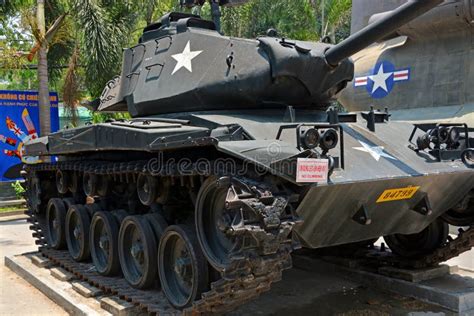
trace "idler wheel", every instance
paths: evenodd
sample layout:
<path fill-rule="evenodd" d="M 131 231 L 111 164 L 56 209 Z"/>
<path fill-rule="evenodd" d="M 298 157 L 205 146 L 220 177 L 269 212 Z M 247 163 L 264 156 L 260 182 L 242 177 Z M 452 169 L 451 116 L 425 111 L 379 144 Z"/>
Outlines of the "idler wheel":
<path fill-rule="evenodd" d="M 474 224 L 474 192 L 469 193 L 459 204 L 442 215 L 443 220 L 452 225 L 457 226 L 470 226 Z"/>
<path fill-rule="evenodd" d="M 93 197 L 97 195 L 98 180 L 98 176 L 94 174 L 89 173 L 85 173 L 83 177 L 83 189 L 86 196 Z"/>
<path fill-rule="evenodd" d="M 158 195 L 158 180 L 154 177 L 147 175 L 139 174 L 137 181 L 137 190 L 138 196 L 142 204 L 149 206 L 153 204 L 156 200 Z"/>
<path fill-rule="evenodd" d="M 54 249 L 64 249 L 66 245 L 65 223 L 66 219 L 67 210 L 62 199 L 54 198 L 49 200 L 47 208 L 46 217 L 47 218 L 46 225 L 46 236 L 49 246 Z"/>
<path fill-rule="evenodd" d="M 157 243 L 152 228 L 146 219 L 141 216 L 128 216 L 123 221 L 120 228 L 118 242 L 119 242 L 118 249 L 120 264 L 125 278 L 129 284 L 136 288 L 143 289 L 151 287 L 154 283 L 157 277 Z"/>
<path fill-rule="evenodd" d="M 449 231 L 449 227 L 447 223 L 440 218 L 433 222 L 429 226 L 419 233 L 407 235 L 397 234 L 389 236 L 385 236 L 384 238 L 387 244 L 392 251 L 394 253 L 402 257 L 413 258 L 431 254 L 435 250 L 443 245 L 447 239 Z"/>
<path fill-rule="evenodd" d="M 160 243 L 158 259 L 159 274 L 163 291 L 169 302 L 175 307 L 180 309 L 188 307 L 196 300 L 200 299 L 202 293 L 206 290 L 208 282 L 208 268 L 206 260 L 201 251 L 199 243 L 195 232 L 191 227 L 184 225 L 174 225 L 167 228 L 161 239 Z"/>
<path fill-rule="evenodd" d="M 90 256 L 89 237 L 90 223 L 90 219 L 89 214 L 87 210 L 84 206 L 80 205 L 72 205 L 69 209 L 67 213 L 66 220 L 66 239 L 68 247 L 69 252 L 74 260 L 78 261 L 82 261 L 87 260 Z"/>
<path fill-rule="evenodd" d="M 97 272 L 103 275 L 110 276 L 117 275 L 120 271 L 120 263 L 118 253 L 119 220 L 110 212 L 100 211 L 95 213 L 92 218 L 90 230 L 90 248 L 92 260 L 96 268 Z"/>
<path fill-rule="evenodd" d="M 71 182 L 70 174 L 66 172 L 58 169 L 56 173 L 56 186 L 57 190 L 60 194 L 64 194 L 68 193 Z"/>
<path fill-rule="evenodd" d="M 197 236 L 203 252 L 210 264 L 218 271 L 223 271 L 230 263 L 230 255 L 233 250 L 238 249 L 238 243 L 237 239 L 231 237 L 226 233 L 229 229 L 236 216 L 240 216 L 236 212 L 227 210 L 226 207 L 226 198 L 229 190 L 229 186 L 220 186 L 216 178 L 208 178 L 203 184 L 198 194 L 196 202 L 196 215 L 195 219 L 196 223 Z"/>

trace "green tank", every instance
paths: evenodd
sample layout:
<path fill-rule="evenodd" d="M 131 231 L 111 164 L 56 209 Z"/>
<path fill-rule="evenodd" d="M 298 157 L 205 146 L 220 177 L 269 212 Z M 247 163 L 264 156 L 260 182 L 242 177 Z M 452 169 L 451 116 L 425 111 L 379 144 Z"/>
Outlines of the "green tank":
<path fill-rule="evenodd" d="M 410 1 L 338 45 L 308 42 L 265 36 L 252 40 L 221 36 L 213 22 L 189 14 L 171 13 L 146 28 L 137 45 L 125 50 L 121 75 L 108 83 L 97 105 L 99 111 L 127 111 L 133 118 L 60 131 L 26 144 L 26 155 L 50 157 L 50 162 L 25 166 L 29 220 L 43 255 L 105 291 L 129 300 L 149 313 L 170 314 L 220 313 L 232 310 L 268 291 L 292 265 L 291 253 L 298 248 L 315 249 L 355 243 L 385 236 L 398 262 L 430 266 L 471 247 L 473 234 L 470 230 L 447 245 L 447 223 L 455 221 L 460 225 L 473 224 L 471 191 L 474 186 L 470 129 L 462 124 L 414 124 L 391 121 L 388 110 L 354 113 L 339 113 L 330 107 L 331 101 L 354 77 L 354 68 L 350 56 L 442 2 L 433 1 Z"/>

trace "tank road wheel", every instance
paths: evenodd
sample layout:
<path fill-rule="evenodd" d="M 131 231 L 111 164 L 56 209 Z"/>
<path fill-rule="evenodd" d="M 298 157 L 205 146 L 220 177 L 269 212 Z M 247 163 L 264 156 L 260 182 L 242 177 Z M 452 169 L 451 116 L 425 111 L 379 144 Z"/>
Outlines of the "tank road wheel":
<path fill-rule="evenodd" d="M 142 204 L 149 206 L 155 202 L 157 198 L 158 180 L 152 176 L 140 174 L 137 180 L 137 190 L 138 196 Z"/>
<path fill-rule="evenodd" d="M 181 309 L 189 306 L 196 300 L 200 298 L 202 293 L 206 290 L 208 282 L 208 269 L 207 262 L 202 252 L 194 230 L 190 227 L 185 225 L 174 225 L 167 228 L 161 239 L 160 243 L 158 259 L 159 274 L 163 292 L 171 304 L 175 307 Z"/>
<path fill-rule="evenodd" d="M 46 224 L 46 235 L 48 244 L 51 248 L 59 250 L 64 248 L 66 244 L 65 225 L 67 210 L 63 201 L 57 198 L 49 199 L 46 215 L 47 219 Z"/>
<path fill-rule="evenodd" d="M 119 225 L 119 221 L 112 213 L 101 211 L 95 213 L 91 221 L 90 234 L 90 243 L 91 249 L 90 249 L 92 260 L 96 268 L 98 273 L 108 276 L 117 275 L 120 271 L 120 263 L 118 255 L 118 245 Z"/>
<path fill-rule="evenodd" d="M 63 198 L 62 200 L 65 206 L 68 211 L 71 206 L 76 204 L 75 200 L 73 198 L 67 197 L 69 198 Z"/>
<path fill-rule="evenodd" d="M 442 215 L 443 220 L 452 225 L 457 226 L 470 226 L 474 224 L 474 191 L 471 191 L 460 203 Z"/>
<path fill-rule="evenodd" d="M 68 247 L 69 252 L 74 260 L 79 261 L 83 261 L 89 258 L 90 254 L 89 240 L 90 220 L 89 214 L 87 210 L 84 206 L 80 205 L 72 205 L 69 209 L 67 213 L 66 220 L 66 239 Z"/>
<path fill-rule="evenodd" d="M 392 251 L 394 253 L 400 256 L 409 258 L 416 257 L 420 257 L 426 255 L 428 255 L 441 246 L 446 242 L 448 236 L 449 230 L 448 224 L 439 217 L 436 221 L 432 222 L 429 226 L 419 233 L 407 235 L 397 234 L 389 236 L 385 236 L 384 238 L 387 244 Z"/>
<path fill-rule="evenodd" d="M 196 222 L 197 234 L 203 251 L 210 264 L 218 271 L 222 271 L 230 264 L 230 255 L 233 249 L 239 246 L 237 240 L 229 239 L 225 232 L 232 223 L 233 219 L 233 214 L 228 213 L 225 206 L 227 194 L 229 190 L 228 186 L 219 187 L 217 179 L 213 178 L 209 178 L 203 184 L 199 192 L 196 203 Z"/>
<path fill-rule="evenodd" d="M 90 204 L 86 204 L 85 207 L 89 214 L 90 218 L 92 218 L 93 217 L 95 213 L 102 211 L 102 210 L 99 204 L 97 203 L 94 203 Z"/>
<path fill-rule="evenodd" d="M 86 196 L 93 197 L 97 195 L 98 177 L 97 175 L 89 173 L 85 173 L 83 177 L 83 189 Z"/>
<path fill-rule="evenodd" d="M 58 169 L 55 176 L 56 180 L 56 186 L 57 190 L 60 194 L 64 194 L 68 193 L 71 180 L 69 174 L 66 172 Z"/>
<path fill-rule="evenodd" d="M 120 263 L 125 279 L 135 288 L 143 289 L 151 287 L 156 280 L 157 272 L 157 243 L 152 228 L 146 219 L 140 216 L 128 216 L 123 221 L 120 228 L 118 242 L 118 250 Z"/>

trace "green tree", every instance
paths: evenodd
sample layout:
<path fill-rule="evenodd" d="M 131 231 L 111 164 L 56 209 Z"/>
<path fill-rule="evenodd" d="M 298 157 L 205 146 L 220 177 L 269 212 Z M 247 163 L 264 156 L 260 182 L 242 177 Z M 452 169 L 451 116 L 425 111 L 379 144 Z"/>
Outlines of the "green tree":
<path fill-rule="evenodd" d="M 58 83 L 63 93 L 65 105 L 73 109 L 78 103 L 80 98 L 86 96 L 97 97 L 108 80 L 118 73 L 121 63 L 121 48 L 129 45 L 130 35 L 134 28 L 141 20 L 139 4 L 133 1 L 93 0 L 39 0 L 35 3 L 24 1 L 13 6 L 9 0 L 9 6 L 4 8 L 4 13 L 12 16 L 21 14 L 24 24 L 29 30 L 36 43 L 30 54 L 30 62 L 35 56 L 38 63 L 38 86 L 40 102 L 40 109 L 49 109 L 49 105 L 44 106 L 49 100 L 47 90 L 48 83 L 53 84 Z M 42 131 L 49 131 L 47 111 L 41 112 Z M 1 63 L 6 64 L 4 56 Z M 8 58 L 11 62 L 18 59 Z M 143 2 L 153 3 L 149 0 Z"/>
<path fill-rule="evenodd" d="M 38 102 L 40 122 L 40 130 L 43 135 L 50 132 L 50 113 L 49 88 L 47 54 L 50 44 L 53 40 L 57 31 L 60 27 L 65 16 L 64 14 L 58 17 L 51 26 L 47 29 L 45 14 L 45 0 L 37 0 L 35 11 L 24 9 L 26 13 L 24 16 L 30 27 L 30 31 L 36 42 L 36 43 L 29 56 L 31 60 L 36 53 L 38 62 L 37 64 L 38 92 Z M 24 6 L 29 6 L 34 4 L 28 1 L 20 1 L 14 3 L 10 2 L 4 7 L 5 13 L 11 13 L 15 10 L 20 10 Z M 17 58 L 18 66 L 12 68 L 20 68 L 25 53 L 18 50 L 16 54 Z M 5 45 L 3 51 L 19 49 L 16 45 Z M 8 53 L 4 57 L 1 62 L 11 68 L 12 66 L 8 64 Z M 4 19 L 1 24 L 5 27 L 9 20 Z"/>
<path fill-rule="evenodd" d="M 268 29 L 273 28 L 277 30 L 280 36 L 304 40 L 313 40 L 317 39 L 317 34 L 314 29 L 316 22 L 312 7 L 308 1 L 278 0 L 280 1 L 257 0 L 253 0 L 241 6 L 225 8 L 222 9 L 222 25 L 224 33 L 231 36 L 254 38 L 265 34 Z"/>
<path fill-rule="evenodd" d="M 31 34 L 22 28 L 19 12 L 20 5 L 22 5 L 21 1 L 6 1 L 5 5 L 0 5 L 0 76 L 1 80 L 0 85 L 0 89 L 33 89 L 37 88 L 35 70 L 27 68 L 28 62 L 26 58 L 33 42 Z"/>
<path fill-rule="evenodd" d="M 310 0 L 310 3 L 313 8 L 317 23 L 316 24 L 317 31 L 322 39 L 325 38 L 329 38 L 333 44 L 340 40 L 337 35 L 344 37 L 349 36 L 349 29 L 350 13 L 352 4 L 352 0 Z"/>
<path fill-rule="evenodd" d="M 137 41 L 143 28 L 157 19 L 167 12 L 177 10 L 191 10 L 179 7 L 179 0 L 26 0 L 6 0 L 6 5 L 0 7 L 0 69 L 0 73 L 5 74 L 8 81 L 7 86 L 17 88 L 21 86 L 36 89 L 40 81 L 43 88 L 47 77 L 49 85 L 60 91 L 63 100 L 74 116 L 74 107 L 84 98 L 91 99 L 99 96 L 107 81 L 119 73 L 121 66 L 122 48 L 133 46 Z M 306 40 L 316 40 L 327 35 L 333 40 L 339 40 L 348 35 L 351 0 L 305 0 L 301 1 L 287 0 L 249 0 L 246 4 L 236 7 L 222 7 L 222 28 L 226 35 L 253 38 L 263 35 L 270 28 L 275 28 L 282 37 Z M 38 62 L 41 68 L 39 81 L 33 79 L 34 71 L 29 69 L 25 59 L 27 55 Z M 204 18 L 211 19 L 210 5 L 207 3 L 201 8 L 192 9 L 193 13 L 200 13 Z M 37 10 L 44 3 L 44 32 L 37 22 L 43 19 L 38 19 Z M 19 16 L 23 16 L 23 26 L 16 27 Z M 47 54 L 47 64 L 44 57 L 45 49 Z M 55 26 L 57 26 L 54 32 L 49 31 Z M 18 28 L 28 29 L 19 32 Z"/>

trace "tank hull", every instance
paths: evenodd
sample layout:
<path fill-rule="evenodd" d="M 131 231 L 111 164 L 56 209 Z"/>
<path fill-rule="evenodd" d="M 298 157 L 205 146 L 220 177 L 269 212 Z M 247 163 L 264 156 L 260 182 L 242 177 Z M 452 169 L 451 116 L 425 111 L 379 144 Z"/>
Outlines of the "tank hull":
<path fill-rule="evenodd" d="M 474 177 L 472 172 L 435 174 L 370 181 L 360 181 L 329 186 L 311 188 L 299 206 L 297 213 L 303 220 L 302 224 L 294 228 L 304 247 L 315 248 L 338 245 L 367 240 L 393 234 L 412 234 L 420 232 L 438 217 L 457 203 L 474 187 Z M 406 187 L 419 187 L 417 193 L 409 199 L 380 202 L 376 201 L 388 190 L 408 188 Z M 421 202 L 427 195 L 432 207 L 432 213 L 428 215 L 421 214 L 415 211 L 417 204 Z M 362 206 L 366 207 L 371 223 L 366 225 L 357 222 L 353 217 L 358 213 Z"/>
<path fill-rule="evenodd" d="M 190 163 L 198 159 L 209 170 L 226 168 L 226 172 L 232 175 L 243 165 L 245 172 L 271 174 L 285 183 L 297 186 L 301 198 L 296 212 L 303 221 L 294 230 L 305 247 L 316 248 L 339 245 L 395 234 L 413 234 L 419 232 L 445 212 L 454 206 L 474 188 L 474 170 L 467 168 L 460 160 L 440 161 L 427 154 L 413 151 L 408 140 L 415 126 L 408 122 L 388 122 L 376 124 L 375 132 L 369 131 L 364 120 L 359 117 L 357 122 L 340 124 L 343 131 L 343 139 L 340 145 L 328 152 L 339 162 L 326 183 L 301 183 L 297 181 L 296 168 L 297 158 L 305 156 L 308 151 L 300 151 L 297 147 L 294 131 L 285 132 L 277 141 L 276 136 L 280 126 L 285 125 L 285 110 L 269 110 L 263 115 L 257 115 L 252 111 L 197 112 L 163 117 L 150 117 L 141 119 L 133 123 L 115 122 L 62 131 L 49 136 L 47 143 L 48 154 L 57 156 L 62 160 L 74 159 L 78 153 L 92 159 L 119 161 L 124 160 L 124 152 L 128 161 L 149 159 L 157 169 L 157 174 L 179 169 L 183 162 Z M 299 111 L 295 124 L 319 124 L 326 125 L 327 113 L 315 111 Z M 388 190 L 405 189 L 411 187 L 418 188 L 411 197 L 398 200 L 377 201 Z M 364 206 L 366 210 L 370 225 L 361 224 L 354 218 Z M 415 208 L 426 199 L 431 212 L 428 216 L 421 214 Z M 35 152 L 32 143 L 27 149 L 30 154 L 45 154 L 44 150 Z M 245 131 L 245 139 L 235 131 Z M 169 120 L 167 123 L 146 120 Z M 191 152 L 200 153 L 194 158 Z M 419 130 L 414 136 L 423 134 Z"/>

